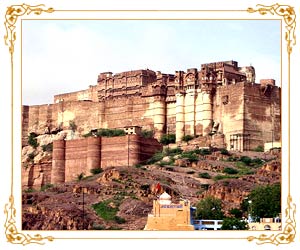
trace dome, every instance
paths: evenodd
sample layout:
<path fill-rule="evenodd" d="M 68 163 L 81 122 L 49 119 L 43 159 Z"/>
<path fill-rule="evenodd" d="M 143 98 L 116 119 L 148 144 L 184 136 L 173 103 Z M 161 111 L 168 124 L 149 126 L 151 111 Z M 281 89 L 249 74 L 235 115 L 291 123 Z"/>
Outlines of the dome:
<path fill-rule="evenodd" d="M 159 199 L 159 203 L 162 204 L 171 204 L 171 197 L 168 193 L 164 192 L 164 193 L 160 195 Z"/>

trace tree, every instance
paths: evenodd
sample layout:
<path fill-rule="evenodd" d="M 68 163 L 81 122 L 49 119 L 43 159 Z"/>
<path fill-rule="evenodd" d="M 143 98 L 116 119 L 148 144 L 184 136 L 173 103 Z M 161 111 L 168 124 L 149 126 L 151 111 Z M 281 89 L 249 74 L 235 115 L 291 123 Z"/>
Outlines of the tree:
<path fill-rule="evenodd" d="M 249 204 L 248 211 L 251 215 L 252 218 L 256 219 L 257 222 L 260 218 L 273 218 L 278 216 L 278 215 L 281 211 L 281 188 L 279 183 L 276 184 L 263 186 L 259 186 L 251 191 L 251 192 L 248 198 L 248 202 L 251 201 Z"/>
<path fill-rule="evenodd" d="M 234 218 L 242 218 L 243 213 L 240 209 L 234 208 L 229 211 L 231 215 L 233 215 Z"/>
<path fill-rule="evenodd" d="M 224 218 L 224 214 L 222 211 L 222 205 L 221 200 L 211 196 L 201 200 L 197 205 L 196 215 L 196 219 L 222 219 Z"/>
<path fill-rule="evenodd" d="M 229 217 L 224 219 L 222 225 L 221 230 L 248 230 L 248 225 L 246 221 L 236 218 L 231 218 Z"/>

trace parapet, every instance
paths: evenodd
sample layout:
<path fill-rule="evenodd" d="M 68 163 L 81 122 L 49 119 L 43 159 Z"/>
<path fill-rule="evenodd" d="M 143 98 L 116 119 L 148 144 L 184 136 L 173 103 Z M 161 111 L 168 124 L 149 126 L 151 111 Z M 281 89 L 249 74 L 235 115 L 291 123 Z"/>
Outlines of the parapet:
<path fill-rule="evenodd" d="M 262 79 L 261 78 L 260 83 L 262 86 L 270 85 L 275 86 L 275 80 L 273 79 Z"/>

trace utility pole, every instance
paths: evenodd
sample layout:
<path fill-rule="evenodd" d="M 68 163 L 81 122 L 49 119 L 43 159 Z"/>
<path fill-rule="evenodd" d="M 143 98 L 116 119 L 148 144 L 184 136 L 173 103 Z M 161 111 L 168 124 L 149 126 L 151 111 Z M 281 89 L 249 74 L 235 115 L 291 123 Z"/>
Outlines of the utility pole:
<path fill-rule="evenodd" d="M 129 167 L 129 157 L 130 153 L 129 146 L 129 136 L 130 138 L 129 132 L 127 136 L 128 136 L 128 153 L 127 151 L 128 155 L 127 164 L 128 162 L 127 166 Z"/>
<path fill-rule="evenodd" d="M 86 188 L 82 187 L 82 203 L 83 207 L 82 212 L 82 216 L 83 220 L 82 225 L 82 230 L 85 230 L 85 212 L 84 208 L 85 202 L 84 197 L 85 199 L 84 195 L 85 193 L 85 189 Z"/>

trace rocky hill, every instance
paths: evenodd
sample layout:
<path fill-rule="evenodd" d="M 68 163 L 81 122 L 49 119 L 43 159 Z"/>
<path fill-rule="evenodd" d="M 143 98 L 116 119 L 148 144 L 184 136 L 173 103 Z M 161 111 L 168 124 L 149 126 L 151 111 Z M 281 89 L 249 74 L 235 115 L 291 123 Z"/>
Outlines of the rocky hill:
<path fill-rule="evenodd" d="M 45 185 L 40 190 L 27 189 L 23 190 L 22 201 L 23 205 L 22 222 L 24 230 L 80 230 L 84 229 L 93 230 L 142 230 L 145 226 L 148 214 L 152 209 L 152 202 L 163 189 L 171 195 L 174 202 L 182 198 L 191 200 L 192 205 L 196 205 L 200 200 L 208 196 L 213 196 L 222 200 L 224 213 L 228 213 L 231 208 L 239 208 L 241 202 L 255 186 L 281 182 L 281 167 L 280 154 L 256 152 L 250 152 L 242 153 L 222 151 L 211 151 L 207 149 L 193 149 L 186 145 L 181 145 L 181 149 L 175 148 L 171 149 L 166 147 L 164 152 L 156 154 L 147 164 L 128 167 L 109 168 L 100 173 L 95 173 L 88 176 L 78 176 L 78 180 L 64 184 L 54 185 Z M 49 162 L 49 155 L 45 154 L 44 158 Z M 39 164 L 44 160 L 41 156 Z"/>

